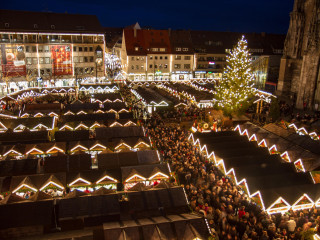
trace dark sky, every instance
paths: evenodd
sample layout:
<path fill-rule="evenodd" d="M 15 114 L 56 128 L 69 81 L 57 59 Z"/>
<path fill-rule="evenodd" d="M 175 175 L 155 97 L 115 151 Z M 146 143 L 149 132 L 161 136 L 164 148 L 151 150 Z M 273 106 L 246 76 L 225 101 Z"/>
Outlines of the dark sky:
<path fill-rule="evenodd" d="M 50 1 L 46 0 L 37 0 L 33 1 L 21 0 L 6 0 L 1 4 L 1 8 L 6 9 L 35 11 L 66 12 L 70 13 L 91 14 L 97 15 L 102 25 L 110 27 L 127 26 L 139 21 L 141 26 L 148 26 L 160 29 L 161 28 L 184 29 L 221 31 L 250 32 L 286 33 L 289 25 L 289 14 L 292 10 L 294 0 L 212 0 L 208 1 L 194 0 L 142 0 L 144 1 L 130 0 L 54 0 Z"/>

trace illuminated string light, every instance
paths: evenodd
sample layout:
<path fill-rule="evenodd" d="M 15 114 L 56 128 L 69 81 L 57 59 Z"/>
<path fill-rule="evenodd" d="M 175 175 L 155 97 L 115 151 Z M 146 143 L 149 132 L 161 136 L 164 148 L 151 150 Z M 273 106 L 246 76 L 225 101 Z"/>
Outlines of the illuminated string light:
<path fill-rule="evenodd" d="M 250 54 L 247 46 L 247 42 L 243 35 L 237 45 L 233 50 L 228 52 L 226 59 L 227 65 L 225 69 L 221 80 L 216 87 L 216 93 L 214 99 L 216 107 L 223 109 L 229 113 L 238 112 L 247 107 L 250 99 L 257 90 L 253 88 L 254 84 L 254 76 L 252 72 Z"/>

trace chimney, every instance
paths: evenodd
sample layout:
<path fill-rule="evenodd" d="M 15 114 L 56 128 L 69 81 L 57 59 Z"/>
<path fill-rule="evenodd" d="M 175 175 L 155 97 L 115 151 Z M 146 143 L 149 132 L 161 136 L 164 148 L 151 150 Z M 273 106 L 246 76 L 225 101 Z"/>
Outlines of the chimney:
<path fill-rule="evenodd" d="M 136 39 L 137 35 L 137 30 L 138 29 L 134 28 L 134 36 Z"/>

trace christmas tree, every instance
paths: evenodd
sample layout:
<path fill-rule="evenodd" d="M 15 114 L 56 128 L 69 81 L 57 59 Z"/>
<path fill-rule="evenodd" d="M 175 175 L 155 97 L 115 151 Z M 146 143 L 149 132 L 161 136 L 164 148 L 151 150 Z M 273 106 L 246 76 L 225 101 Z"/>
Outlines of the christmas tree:
<path fill-rule="evenodd" d="M 242 37 L 232 51 L 229 51 L 226 58 L 226 66 L 221 80 L 216 87 L 215 101 L 216 107 L 224 111 L 227 115 L 231 115 L 232 113 L 239 114 L 243 113 L 250 105 L 250 101 L 255 93 L 255 89 L 253 88 L 254 82 L 254 75 L 252 75 L 250 54 L 247 47 L 247 42 L 243 35 Z"/>

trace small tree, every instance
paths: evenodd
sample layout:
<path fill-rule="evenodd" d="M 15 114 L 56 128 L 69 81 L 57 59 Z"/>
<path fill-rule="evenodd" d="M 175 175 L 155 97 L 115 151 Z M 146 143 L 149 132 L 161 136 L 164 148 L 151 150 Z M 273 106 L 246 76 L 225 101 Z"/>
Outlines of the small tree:
<path fill-rule="evenodd" d="M 242 37 L 232 51 L 228 52 L 226 59 L 226 66 L 221 80 L 216 88 L 215 101 L 216 99 L 216 107 L 223 110 L 225 114 L 230 115 L 233 113 L 240 114 L 244 112 L 250 105 L 250 101 L 255 93 L 254 84 L 254 76 L 251 69 L 251 65 L 250 54 L 247 47 L 247 42 L 243 35 Z"/>
<path fill-rule="evenodd" d="M 280 109 L 279 104 L 277 98 L 273 97 L 271 102 L 269 115 L 274 123 L 276 121 L 280 118 Z"/>

